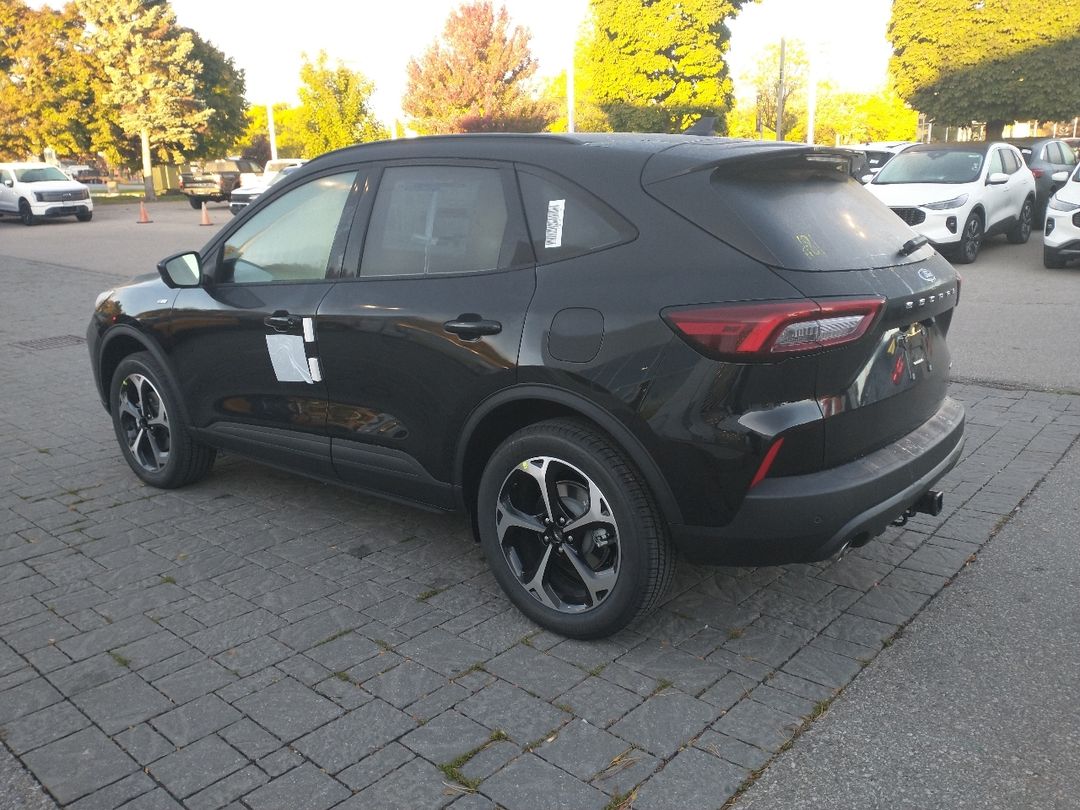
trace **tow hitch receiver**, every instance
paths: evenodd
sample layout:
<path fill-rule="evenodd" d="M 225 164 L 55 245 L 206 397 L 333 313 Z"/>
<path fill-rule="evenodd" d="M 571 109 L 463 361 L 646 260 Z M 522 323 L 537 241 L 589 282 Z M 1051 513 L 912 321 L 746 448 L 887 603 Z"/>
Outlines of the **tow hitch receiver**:
<path fill-rule="evenodd" d="M 924 513 L 933 516 L 939 515 L 943 508 L 943 492 L 934 490 L 928 490 L 907 510 L 893 521 L 892 525 L 900 527 L 904 526 L 911 517 L 918 513 Z"/>

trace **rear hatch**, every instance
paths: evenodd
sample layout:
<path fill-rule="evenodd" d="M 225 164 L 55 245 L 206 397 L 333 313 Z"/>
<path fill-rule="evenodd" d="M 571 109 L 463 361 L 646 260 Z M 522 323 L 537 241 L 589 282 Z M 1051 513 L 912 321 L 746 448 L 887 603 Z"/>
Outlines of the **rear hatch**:
<path fill-rule="evenodd" d="M 849 298 L 877 297 L 885 302 L 870 329 L 857 341 L 823 351 L 818 357 L 817 399 L 824 415 L 824 467 L 829 467 L 864 455 L 912 431 L 935 413 L 945 397 L 951 361 L 945 339 L 959 294 L 958 277 L 952 267 L 885 206 L 848 175 L 848 155 L 819 147 L 754 142 L 706 144 L 699 142 L 677 146 L 653 156 L 642 175 L 643 187 L 651 195 L 719 239 L 770 268 L 805 297 L 823 305 Z"/>

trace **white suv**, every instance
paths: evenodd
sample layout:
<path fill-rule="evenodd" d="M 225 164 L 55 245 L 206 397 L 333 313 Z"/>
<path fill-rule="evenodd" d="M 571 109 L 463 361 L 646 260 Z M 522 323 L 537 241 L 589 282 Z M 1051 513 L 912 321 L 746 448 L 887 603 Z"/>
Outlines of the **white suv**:
<path fill-rule="evenodd" d="M 92 218 L 93 204 L 87 186 L 72 179 L 56 167 L 43 163 L 2 163 L 0 167 L 0 213 L 17 214 L 25 225 L 35 225 L 40 218 L 74 215 L 79 221 L 88 221 Z"/>
<path fill-rule="evenodd" d="M 1048 205 L 1044 230 L 1044 266 L 1048 268 L 1062 268 L 1068 260 L 1080 258 L 1080 164 L 1068 176 L 1066 172 L 1055 173 L 1052 180 L 1065 183 L 1051 198 Z"/>
<path fill-rule="evenodd" d="M 909 147 L 883 166 L 866 188 L 941 251 L 951 253 L 953 261 L 966 264 L 976 260 L 983 238 L 1004 232 L 1010 242 L 1019 244 L 1028 241 L 1032 225 L 1035 199 L 1035 178 L 1017 149 L 1009 144 L 969 142 L 948 144 L 921 144 Z"/>

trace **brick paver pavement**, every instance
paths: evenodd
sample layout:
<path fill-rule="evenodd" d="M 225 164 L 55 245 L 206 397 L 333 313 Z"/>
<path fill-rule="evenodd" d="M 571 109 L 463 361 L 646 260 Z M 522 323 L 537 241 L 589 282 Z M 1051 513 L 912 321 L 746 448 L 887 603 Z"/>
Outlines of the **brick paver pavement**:
<path fill-rule="evenodd" d="M 0 723 L 2 741 L 58 803 L 75 808 L 309 808 L 604 808 L 632 795 L 634 808 L 719 807 L 781 748 L 973 557 L 1080 434 L 1080 398 L 955 384 L 951 392 L 969 408 L 965 457 L 944 483 L 947 509 L 939 518 L 918 517 L 838 561 L 745 570 L 682 565 L 668 601 L 655 615 L 608 640 L 584 644 L 543 632 L 504 599 L 461 518 L 427 514 L 226 457 L 204 483 L 169 493 L 145 487 L 127 470 L 91 381 L 85 346 L 76 340 L 34 341 L 83 335 L 94 295 L 115 277 L 4 258 L 0 263 L 4 318 L 0 322 Z"/>

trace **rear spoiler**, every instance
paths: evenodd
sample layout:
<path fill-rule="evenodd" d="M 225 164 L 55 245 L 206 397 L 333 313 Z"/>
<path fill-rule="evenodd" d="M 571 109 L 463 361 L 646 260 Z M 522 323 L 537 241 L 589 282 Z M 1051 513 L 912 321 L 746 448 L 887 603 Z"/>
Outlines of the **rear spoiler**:
<path fill-rule="evenodd" d="M 708 138 L 688 138 L 686 143 L 676 145 L 655 154 L 647 162 L 642 172 L 641 183 L 646 186 L 682 175 L 708 170 L 731 167 L 745 168 L 750 165 L 801 157 L 832 158 L 849 162 L 855 157 L 855 153 L 846 149 L 785 142 L 752 140 Z"/>

